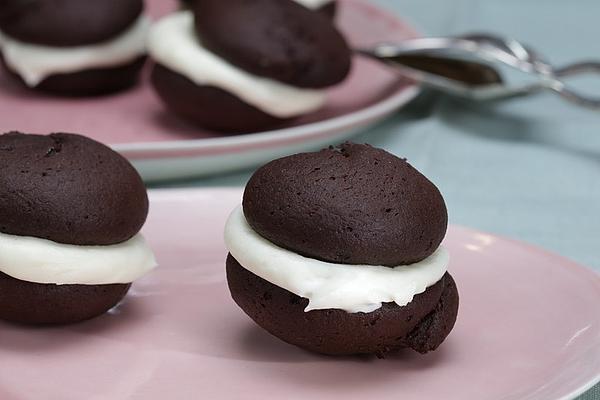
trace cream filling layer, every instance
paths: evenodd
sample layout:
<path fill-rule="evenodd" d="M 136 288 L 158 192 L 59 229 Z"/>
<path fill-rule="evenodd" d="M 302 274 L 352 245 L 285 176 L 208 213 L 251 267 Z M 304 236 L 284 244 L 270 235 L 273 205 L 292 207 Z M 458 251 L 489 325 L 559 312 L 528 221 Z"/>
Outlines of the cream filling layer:
<path fill-rule="evenodd" d="M 0 271 L 14 278 L 25 281 L 46 284 L 69 284 L 92 285 L 130 283 L 144 275 L 157 266 L 153 253 L 141 234 L 138 234 L 126 242 L 105 246 L 83 246 L 63 244 L 40 238 L 11 235 L 0 232 Z"/>
<path fill-rule="evenodd" d="M 230 215 L 225 228 L 225 244 L 232 255 L 245 269 L 274 284 L 310 301 L 305 311 L 324 309 L 341 309 L 351 313 L 376 311 L 385 302 L 394 302 L 403 307 L 413 300 L 414 296 L 421 293 L 440 280 L 447 270 L 449 256 L 445 248 L 441 247 L 427 259 L 411 265 L 392 268 L 382 266 L 335 264 L 305 257 L 279 247 L 262 237 L 252 229 L 245 219 L 242 208 L 238 207 Z"/>
<path fill-rule="evenodd" d="M 335 0 L 295 0 L 296 2 L 301 4 L 308 8 L 313 9 L 319 9 L 333 2 Z"/>
<path fill-rule="evenodd" d="M 273 80 L 256 76 L 236 67 L 203 47 L 197 37 L 194 28 L 194 19 L 192 11 L 180 11 L 167 16 L 158 21 L 150 31 L 148 43 L 148 51 L 152 58 L 160 64 L 186 77 L 198 85 L 207 85 L 217 87 L 233 94 L 247 103 L 273 116 L 281 118 L 288 118 L 312 112 L 322 107 L 325 102 L 325 92 L 320 90 L 313 90 L 298 88 Z"/>
<path fill-rule="evenodd" d="M 0 48 L 6 64 L 11 70 L 20 75 L 28 86 L 35 87 L 46 78 L 51 75 L 69 73 L 80 71 L 87 69 L 117 66 L 132 61 L 146 53 L 146 45 L 147 35 L 151 25 L 151 19 L 142 14 L 131 27 L 117 37 L 102 43 L 81 46 L 67 47 L 55 47 L 32 44 L 19 41 L 0 32 Z"/>

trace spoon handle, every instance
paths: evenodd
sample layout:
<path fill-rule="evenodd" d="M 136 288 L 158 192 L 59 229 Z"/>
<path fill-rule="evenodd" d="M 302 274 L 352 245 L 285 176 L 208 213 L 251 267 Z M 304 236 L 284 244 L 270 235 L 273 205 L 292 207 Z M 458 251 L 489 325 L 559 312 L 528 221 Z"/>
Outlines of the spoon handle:
<path fill-rule="evenodd" d="M 554 70 L 555 75 L 559 77 L 568 77 L 576 75 L 592 73 L 600 74 L 600 61 L 588 60 L 590 61 L 583 61 L 571 64 L 558 68 Z"/>
<path fill-rule="evenodd" d="M 600 75 L 600 62 L 596 61 L 582 61 L 558 68 L 553 69 L 553 75 L 557 78 L 555 82 L 549 86 L 550 89 L 556 92 L 566 100 L 584 107 L 596 110 L 600 110 L 600 97 L 593 97 L 583 94 L 578 91 L 573 89 L 566 83 L 564 79 L 579 75 L 590 74 L 596 74 Z"/>

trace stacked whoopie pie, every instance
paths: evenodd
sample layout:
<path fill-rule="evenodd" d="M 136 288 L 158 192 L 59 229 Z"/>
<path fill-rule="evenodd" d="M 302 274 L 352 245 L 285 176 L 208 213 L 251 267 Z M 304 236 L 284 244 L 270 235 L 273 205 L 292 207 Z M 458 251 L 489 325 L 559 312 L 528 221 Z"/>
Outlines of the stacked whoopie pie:
<path fill-rule="evenodd" d="M 147 34 L 151 24 L 150 20 L 143 12 L 143 0 L 1 0 L 0 5 L 0 48 L 6 69 L 29 87 L 62 95 L 94 95 L 117 91 L 133 85 L 136 81 L 145 59 Z"/>
<path fill-rule="evenodd" d="M 134 168 L 121 156 L 109 148 L 86 137 L 70 134 L 30 135 L 13 132 L 0 135 L 0 319 L 29 324 L 63 324 L 81 321 L 100 315 L 116 305 L 125 295 L 134 281 L 156 266 L 152 252 L 139 232 L 146 219 L 148 211 L 148 198 L 143 182 Z"/>
<path fill-rule="evenodd" d="M 226 263 L 228 284 L 234 301 L 261 327 L 284 341 L 312 351 L 331 355 L 372 354 L 379 356 L 401 348 L 411 348 L 421 353 L 437 349 L 453 328 L 458 309 L 458 292 L 452 277 L 447 273 L 448 253 L 440 245 L 447 228 L 447 210 L 441 194 L 433 184 L 404 160 L 371 146 L 346 143 L 338 147 L 281 158 L 265 165 L 252 176 L 245 189 L 242 207 L 233 212 L 226 225 L 225 240 L 230 253 Z"/>
<path fill-rule="evenodd" d="M 175 113 L 204 127 L 220 131 L 247 132 L 272 128 L 287 120 L 318 110 L 325 102 L 325 88 L 338 84 L 347 77 L 351 64 L 351 53 L 345 40 L 330 19 L 291 0 L 202 0 L 192 3 L 192 10 L 179 11 L 162 19 L 151 29 L 148 47 L 149 53 L 156 63 L 152 73 L 152 82 L 160 98 Z"/>

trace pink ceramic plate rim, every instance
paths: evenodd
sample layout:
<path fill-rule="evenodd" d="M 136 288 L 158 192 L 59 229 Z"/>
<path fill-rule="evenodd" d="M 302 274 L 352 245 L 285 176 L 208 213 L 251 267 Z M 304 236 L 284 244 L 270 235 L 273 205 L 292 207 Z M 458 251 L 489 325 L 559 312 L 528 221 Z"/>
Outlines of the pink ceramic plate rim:
<path fill-rule="evenodd" d="M 383 101 L 357 112 L 323 121 L 295 127 L 250 134 L 219 138 L 196 139 L 184 141 L 180 140 L 168 142 L 146 142 L 112 145 L 113 148 L 132 160 L 172 157 L 213 156 L 215 155 L 240 153 L 252 150 L 262 150 L 270 148 L 278 148 L 319 139 L 334 138 L 341 133 L 366 126 L 384 117 L 413 99 L 419 94 L 420 90 L 415 84 L 401 89 L 395 94 Z"/>
<path fill-rule="evenodd" d="M 484 232 L 462 225 L 454 224 L 450 228 L 463 230 L 492 236 L 521 248 L 549 257 L 553 258 L 559 262 L 561 266 L 580 275 L 584 279 L 588 278 L 595 283 L 599 296 L 600 302 L 600 272 L 591 269 L 575 262 L 565 257 L 551 251 L 535 245 L 514 239 L 506 236 Z M 600 383 L 600 368 L 594 374 L 590 376 L 588 381 L 555 399 L 546 399 L 549 400 L 572 400 L 585 393 L 596 385 Z"/>

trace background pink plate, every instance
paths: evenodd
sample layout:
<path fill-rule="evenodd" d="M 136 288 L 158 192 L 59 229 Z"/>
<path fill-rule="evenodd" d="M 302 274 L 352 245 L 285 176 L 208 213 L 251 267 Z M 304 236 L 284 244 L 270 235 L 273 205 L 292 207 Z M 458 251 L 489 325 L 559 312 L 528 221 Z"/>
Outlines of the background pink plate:
<path fill-rule="evenodd" d="M 253 324 L 231 300 L 225 281 L 222 230 L 227 213 L 240 201 L 240 189 L 155 191 L 151 193 L 151 215 L 144 231 L 157 253 L 161 267 L 134 285 L 125 302 L 103 317 L 71 327 L 35 329 L 0 323 L 0 400 L 23 400 L 238 399 L 420 399 L 556 400 L 570 398 L 592 385 L 600 376 L 600 278 L 594 273 L 560 257 L 520 243 L 460 227 L 451 227 L 445 243 L 452 255 L 450 270 L 457 282 L 461 297 L 459 317 L 454 331 L 438 351 L 425 356 L 406 351 L 384 360 L 368 358 L 330 358 L 311 354 L 276 340 Z"/>
<path fill-rule="evenodd" d="M 364 127 L 380 120 L 411 100 L 418 92 L 417 88 L 386 68 L 372 61 L 355 56 L 353 71 L 345 83 L 329 91 L 326 107 L 321 111 L 299 119 L 279 130 L 238 136 L 224 136 L 190 125 L 167 113 L 155 95 L 145 76 L 141 85 L 133 90 L 118 95 L 89 99 L 70 99 L 50 97 L 23 89 L 4 73 L 0 71 L 0 127 L 1 131 L 18 130 L 34 133 L 61 131 L 81 133 L 113 146 L 133 161 L 146 180 L 161 180 L 220 172 L 252 166 L 282 156 L 339 142 Z M 372 45 L 384 41 L 398 41 L 416 35 L 415 31 L 404 22 L 363 0 L 342 0 L 337 23 L 355 48 Z M 156 18 L 177 8 L 177 2 L 173 0 L 146 0 L 151 14 Z"/>

